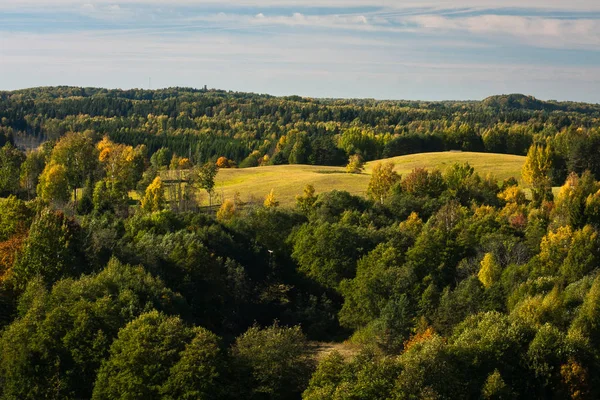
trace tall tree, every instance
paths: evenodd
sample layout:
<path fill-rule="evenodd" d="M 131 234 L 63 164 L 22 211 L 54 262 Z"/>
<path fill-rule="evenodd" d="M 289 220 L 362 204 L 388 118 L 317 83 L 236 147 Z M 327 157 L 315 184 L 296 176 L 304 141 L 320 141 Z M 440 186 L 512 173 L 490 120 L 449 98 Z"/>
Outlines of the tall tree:
<path fill-rule="evenodd" d="M 532 145 L 529 150 L 522 171 L 522 178 L 531 188 L 534 203 L 538 205 L 543 201 L 551 198 L 551 180 L 550 175 L 552 168 L 552 156 L 549 146 L 544 147 L 537 145 Z"/>

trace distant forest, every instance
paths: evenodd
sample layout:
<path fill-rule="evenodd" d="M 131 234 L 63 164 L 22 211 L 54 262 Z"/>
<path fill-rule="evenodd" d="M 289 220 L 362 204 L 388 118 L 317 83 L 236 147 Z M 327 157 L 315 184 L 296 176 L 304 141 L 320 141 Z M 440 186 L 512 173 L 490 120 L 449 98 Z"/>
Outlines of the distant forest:
<path fill-rule="evenodd" d="M 525 155 L 531 144 L 550 145 L 553 152 L 556 185 L 560 184 L 570 172 L 590 171 L 600 177 L 600 160 L 592 156 L 600 153 L 600 105 L 558 102 L 544 102 L 525 95 L 507 95 L 490 97 L 480 102 L 436 102 L 312 99 L 295 96 L 281 97 L 210 90 L 175 88 L 160 90 L 112 90 L 89 88 L 57 87 L 29 89 L 11 92 L 0 92 L 0 130 L 6 140 L 12 140 L 22 147 L 35 147 L 44 141 L 55 141 L 67 132 L 91 130 L 116 142 L 134 146 L 145 145 L 150 156 L 162 147 L 197 164 L 224 157 L 243 167 L 284 164 L 344 165 L 352 154 L 358 154 L 366 161 L 416 153 L 455 150 Z"/>

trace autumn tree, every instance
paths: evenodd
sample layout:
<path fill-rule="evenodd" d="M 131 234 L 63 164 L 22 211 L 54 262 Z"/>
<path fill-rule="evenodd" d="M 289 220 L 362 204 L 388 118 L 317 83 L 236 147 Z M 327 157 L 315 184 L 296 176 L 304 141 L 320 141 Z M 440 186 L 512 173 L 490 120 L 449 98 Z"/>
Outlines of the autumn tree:
<path fill-rule="evenodd" d="M 264 206 L 267 208 L 275 208 L 279 206 L 279 201 L 277 200 L 273 189 L 272 189 L 266 197 L 264 201 Z"/>
<path fill-rule="evenodd" d="M 551 198 L 551 182 L 550 175 L 552 167 L 552 157 L 549 145 L 545 147 L 537 145 L 532 145 L 529 149 L 525 163 L 522 170 L 522 178 L 531 188 L 534 203 L 538 205 L 544 200 Z"/>
<path fill-rule="evenodd" d="M 227 198 L 220 207 L 218 211 L 216 216 L 219 221 L 224 222 L 231 220 L 235 215 L 237 211 L 235 202 Z"/>
<path fill-rule="evenodd" d="M 346 171 L 347 173 L 356 174 L 361 174 L 364 169 L 364 162 L 362 158 L 359 154 L 355 154 L 351 156 L 350 157 L 348 163 L 346 167 Z"/>
<path fill-rule="evenodd" d="M 219 157 L 216 162 L 216 166 L 219 168 L 230 168 L 233 166 L 233 162 L 226 157 Z"/>
<path fill-rule="evenodd" d="M 143 211 L 149 212 L 153 212 L 163 210 L 166 204 L 166 201 L 164 191 L 164 186 L 161 179 L 158 175 L 153 181 L 147 188 L 144 196 L 141 202 L 141 207 Z"/>
<path fill-rule="evenodd" d="M 65 203 L 69 201 L 70 193 L 67 169 L 61 164 L 52 162 L 46 166 L 39 178 L 39 182 L 37 186 L 37 195 L 43 200 L 47 202 L 52 202 Z"/>
<path fill-rule="evenodd" d="M 502 272 L 501 266 L 498 263 L 493 253 L 486 253 L 483 259 L 480 263 L 481 267 L 478 274 L 479 279 L 485 288 L 489 288 L 490 287 L 499 280 Z"/>
<path fill-rule="evenodd" d="M 392 162 L 388 162 L 384 164 L 378 163 L 373 167 L 371 179 L 368 186 L 367 193 L 371 199 L 382 204 L 383 204 L 388 195 L 389 192 L 393 185 L 401 179 L 400 175 L 394 171 L 395 164 Z"/>
<path fill-rule="evenodd" d="M 85 184 L 86 180 L 92 178 L 97 169 L 98 163 L 98 152 L 90 135 L 86 133 L 68 133 L 59 140 L 53 149 L 51 155 L 51 163 L 62 165 L 65 169 L 68 185 L 73 192 L 74 201 L 77 202 L 77 188 L 81 187 Z"/>

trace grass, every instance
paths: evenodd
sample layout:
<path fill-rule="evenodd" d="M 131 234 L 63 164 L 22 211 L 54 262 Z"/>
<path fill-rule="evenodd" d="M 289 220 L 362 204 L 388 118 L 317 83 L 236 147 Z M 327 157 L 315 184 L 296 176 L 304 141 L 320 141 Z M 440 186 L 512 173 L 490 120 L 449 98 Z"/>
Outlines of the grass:
<path fill-rule="evenodd" d="M 396 171 L 404 175 L 419 167 L 444 169 L 456 162 L 468 162 L 481 175 L 492 174 L 500 181 L 513 176 L 519 179 L 525 157 L 511 155 L 461 152 L 446 152 L 442 153 L 427 153 L 404 156 L 367 163 L 364 171 L 361 175 L 345 174 L 345 167 L 333 167 L 298 165 L 269 166 L 240 169 L 221 169 L 216 178 L 215 194 L 222 199 L 232 199 L 236 192 L 240 192 L 242 201 L 262 201 L 273 188 L 276 197 L 282 206 L 293 206 L 295 202 L 295 196 L 302 193 L 304 187 L 309 183 L 314 186 L 317 193 L 335 190 L 344 190 L 356 195 L 364 196 L 370 179 L 370 175 L 374 165 L 380 161 L 393 161 L 396 165 Z M 207 197 L 204 193 L 202 201 L 207 203 Z"/>

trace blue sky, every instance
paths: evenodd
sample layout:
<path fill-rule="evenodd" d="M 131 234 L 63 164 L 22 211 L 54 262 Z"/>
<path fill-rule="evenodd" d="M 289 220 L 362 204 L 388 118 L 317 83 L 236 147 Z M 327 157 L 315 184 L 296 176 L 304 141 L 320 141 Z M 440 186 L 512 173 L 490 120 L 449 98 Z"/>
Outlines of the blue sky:
<path fill-rule="evenodd" d="M 313 97 L 365 97 L 383 99 L 480 99 L 495 94 L 519 92 L 546 99 L 600 102 L 600 0 L 477 0 L 461 1 L 439 0 L 173 0 L 168 2 L 153 0 L 0 0 L 0 89 L 15 89 L 35 86 L 66 85 L 132 88 L 149 86 L 149 77 L 153 88 L 175 86 L 208 87 L 282 95 L 296 94 Z"/>

